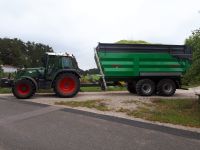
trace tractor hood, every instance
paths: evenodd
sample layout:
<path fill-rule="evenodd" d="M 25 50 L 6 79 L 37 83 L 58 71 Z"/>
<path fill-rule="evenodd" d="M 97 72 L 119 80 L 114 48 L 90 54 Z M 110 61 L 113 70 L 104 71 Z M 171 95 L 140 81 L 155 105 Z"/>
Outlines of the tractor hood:
<path fill-rule="evenodd" d="M 38 78 L 43 77 L 44 76 L 44 72 L 45 68 L 41 67 L 39 68 L 27 68 L 18 70 L 15 77 L 16 80 L 21 78 L 25 76 L 31 77 L 35 79 Z"/>

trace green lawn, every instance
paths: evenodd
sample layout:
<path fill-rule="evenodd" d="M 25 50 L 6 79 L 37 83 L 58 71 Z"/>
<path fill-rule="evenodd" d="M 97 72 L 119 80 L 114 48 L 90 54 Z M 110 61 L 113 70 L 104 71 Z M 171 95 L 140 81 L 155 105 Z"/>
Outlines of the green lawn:
<path fill-rule="evenodd" d="M 200 127 L 200 105 L 196 99 L 160 99 L 158 100 L 153 100 L 151 105 L 144 106 L 138 107 L 138 109 L 133 111 L 127 110 L 120 110 L 127 113 L 127 115 L 145 119 L 147 120 L 163 122 L 167 123 L 178 124 L 186 126 L 196 127 Z"/>

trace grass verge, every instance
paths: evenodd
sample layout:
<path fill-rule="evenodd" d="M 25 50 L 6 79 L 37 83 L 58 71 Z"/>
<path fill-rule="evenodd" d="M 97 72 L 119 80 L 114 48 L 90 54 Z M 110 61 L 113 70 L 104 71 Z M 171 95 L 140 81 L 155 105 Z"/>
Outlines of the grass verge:
<path fill-rule="evenodd" d="M 0 88 L 0 93 L 2 94 L 11 93 L 12 91 L 12 89 L 10 88 Z"/>
<path fill-rule="evenodd" d="M 87 101 L 65 101 L 55 102 L 56 105 L 63 105 L 73 107 L 81 107 L 92 108 L 102 111 L 108 111 L 110 110 L 105 102 L 105 100 L 89 100 Z"/>
<path fill-rule="evenodd" d="M 135 116 L 133 117 L 141 118 L 152 121 L 157 121 L 167 123 L 178 124 L 186 126 L 195 127 L 200 127 L 200 105 L 196 99 L 175 99 L 171 100 L 167 99 L 157 99 L 159 100 L 154 100 L 152 101 L 152 105 L 139 106 L 137 110 L 130 110 L 121 108 L 116 112 L 121 112 L 125 113 L 130 116 Z"/>

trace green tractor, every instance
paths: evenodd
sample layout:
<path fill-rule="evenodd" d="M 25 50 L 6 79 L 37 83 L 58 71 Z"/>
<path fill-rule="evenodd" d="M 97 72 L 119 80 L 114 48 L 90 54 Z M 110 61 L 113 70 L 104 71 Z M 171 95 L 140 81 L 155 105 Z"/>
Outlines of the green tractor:
<path fill-rule="evenodd" d="M 57 96 L 67 98 L 75 96 L 79 91 L 80 89 L 80 78 L 78 65 L 76 60 L 74 56 L 66 53 L 46 53 L 42 60 L 43 66 L 44 67 L 36 68 L 31 68 L 21 69 L 17 71 L 14 79 L 5 78 L 1 79 L 0 86 L 3 87 L 11 87 L 14 96 L 19 99 L 26 99 L 31 97 L 35 94 L 38 89 L 48 89 L 53 88 L 54 91 Z"/>

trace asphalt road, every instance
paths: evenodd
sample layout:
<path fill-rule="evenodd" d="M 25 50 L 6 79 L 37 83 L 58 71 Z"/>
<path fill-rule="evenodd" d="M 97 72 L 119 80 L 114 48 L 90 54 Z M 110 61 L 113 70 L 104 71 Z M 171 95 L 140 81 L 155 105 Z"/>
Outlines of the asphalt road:
<path fill-rule="evenodd" d="M 19 101 L 10 96 L 0 96 L 0 150 L 131 150 L 135 149 L 144 150 L 153 150 L 157 149 L 162 150 L 172 150 L 176 149 L 187 150 L 199 150 L 200 146 L 200 134 L 189 131 L 185 131 L 141 122 L 96 114 L 77 110 L 62 108 L 34 103 L 25 101 Z"/>

